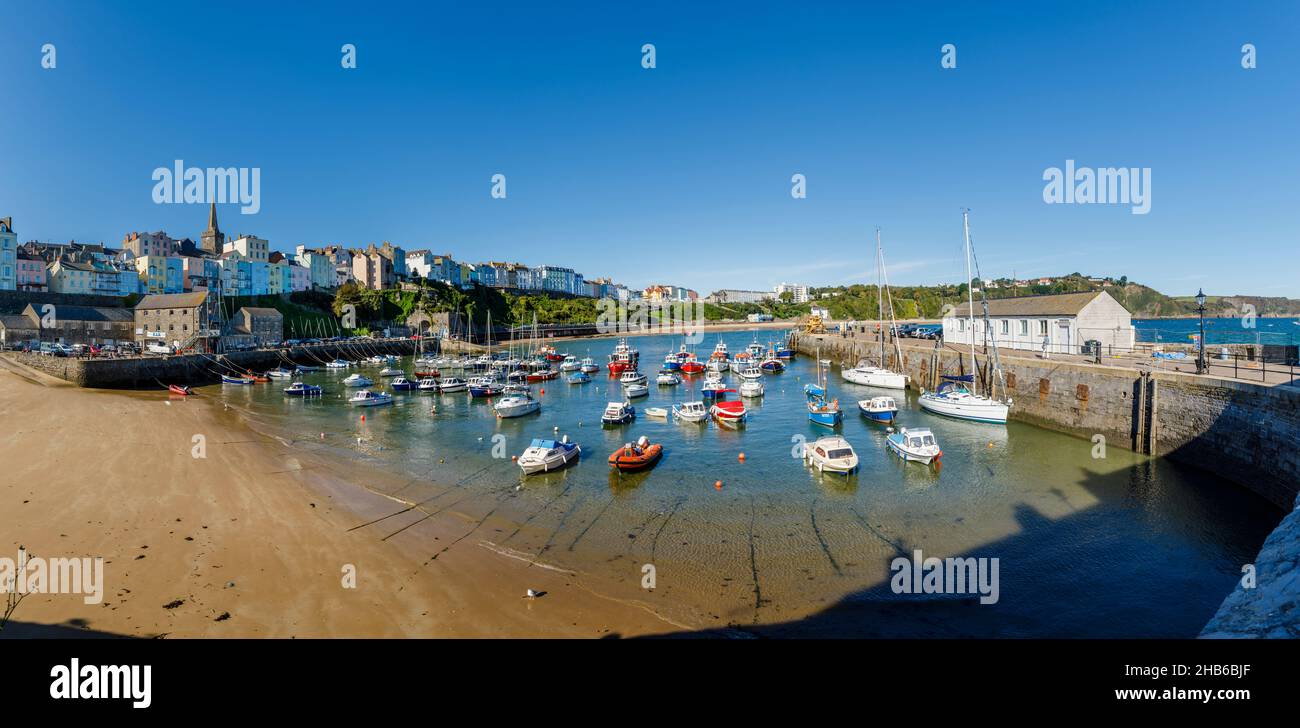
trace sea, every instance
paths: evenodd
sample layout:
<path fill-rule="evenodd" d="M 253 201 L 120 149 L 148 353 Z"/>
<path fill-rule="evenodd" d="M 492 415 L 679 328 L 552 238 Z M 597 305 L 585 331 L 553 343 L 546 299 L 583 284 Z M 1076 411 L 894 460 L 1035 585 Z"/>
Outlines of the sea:
<path fill-rule="evenodd" d="M 623 399 L 619 383 L 603 370 L 588 384 L 568 384 L 563 378 L 531 386 L 544 405 L 538 414 L 500 421 L 487 401 L 459 394 L 397 393 L 394 406 L 356 409 L 345 403 L 344 372 L 309 373 L 304 381 L 323 385 L 327 395 L 313 401 L 284 397 L 282 381 L 252 386 L 211 385 L 202 391 L 296 444 L 404 476 L 393 497 L 462 514 L 467 528 L 486 517 L 508 525 L 483 529 L 454 548 L 488 547 L 571 572 L 592 592 L 630 596 L 690 631 L 785 636 L 938 637 L 1194 637 L 1214 613 L 1283 515 L 1276 507 L 1241 487 L 1194 469 L 1020 423 L 990 425 L 948 419 L 920 411 L 915 394 L 880 391 L 842 381 L 837 367 L 828 374 L 830 393 L 846 411 L 837 433 L 847 438 L 861 458 L 860 470 L 848 476 L 818 473 L 800 459 L 803 444 L 833 433 L 807 420 L 803 385 L 816 379 L 817 363 L 800 355 L 784 373 L 765 375 L 765 397 L 749 401 L 750 419 L 738 428 L 649 418 L 642 414 L 629 426 L 601 426 L 604 404 Z M 986 605 L 970 594 L 907 594 L 890 585 L 900 559 L 921 557 L 997 559 L 998 600 Z M 944 453 L 938 466 L 899 461 L 885 446 L 887 428 L 858 414 L 856 401 L 883 394 L 899 397 L 898 426 L 932 428 Z M 698 376 L 674 387 L 655 386 L 654 375 L 677 337 L 632 337 L 652 392 L 635 403 L 639 410 L 700 398 Z M 513 460 L 534 439 L 567 436 L 582 447 L 581 461 L 560 472 L 524 477 Z M 646 474 L 618 475 L 605 462 L 611 452 L 643 435 L 666 448 L 662 461 Z M 696 349 L 703 360 L 720 339 L 735 353 L 751 343 L 783 338 L 784 332 L 757 330 L 712 335 Z M 603 338 L 557 342 L 560 351 L 604 362 L 617 341 Z M 1169 337 L 1185 322 L 1157 321 Z M 382 388 L 377 366 L 361 368 Z M 646 589 L 647 565 L 656 576 Z"/>
<path fill-rule="evenodd" d="M 1248 343 L 1272 345 L 1300 345 L 1300 318 L 1257 318 L 1231 317 L 1231 318 L 1205 318 L 1205 333 L 1207 345 L 1239 343 L 1244 344 Z M 1200 330 L 1200 318 L 1179 318 L 1175 319 L 1133 319 L 1137 341 L 1145 343 L 1191 343 Z"/>

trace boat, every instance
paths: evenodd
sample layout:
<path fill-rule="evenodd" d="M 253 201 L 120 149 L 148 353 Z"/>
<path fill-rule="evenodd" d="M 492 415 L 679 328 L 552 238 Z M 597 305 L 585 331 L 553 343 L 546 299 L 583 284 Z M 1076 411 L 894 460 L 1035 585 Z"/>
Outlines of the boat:
<path fill-rule="evenodd" d="M 467 383 L 467 387 L 472 397 L 480 398 L 497 396 L 502 393 L 502 385 L 500 381 L 494 377 L 487 376 L 471 378 Z"/>
<path fill-rule="evenodd" d="M 786 342 L 776 348 L 775 355 L 778 359 L 785 360 L 794 358 L 795 353 L 794 349 L 790 346 L 790 335 L 787 336 Z"/>
<path fill-rule="evenodd" d="M 269 378 L 284 379 L 288 379 L 293 377 L 294 371 L 282 368 L 278 368 L 276 369 L 268 370 L 265 375 Z"/>
<path fill-rule="evenodd" d="M 921 393 L 918 402 L 923 410 L 933 413 L 971 421 L 1000 424 L 1006 424 L 1012 402 L 1008 396 L 1005 401 L 973 392 L 969 385 L 974 385 L 974 374 L 944 376 L 936 391 Z M 975 354 L 973 291 L 968 285 L 968 330 L 971 334 L 970 340 L 970 372 L 978 371 Z M 963 211 L 963 229 L 968 279 L 971 273 L 971 259 L 973 255 L 969 232 L 968 211 Z M 1006 386 L 1002 379 L 1002 374 L 996 341 L 990 340 L 993 367 L 998 382 L 1002 382 L 1004 397 L 1006 394 Z M 983 295 L 985 331 L 992 331 L 987 312 L 987 300 Z"/>
<path fill-rule="evenodd" d="M 325 364 L 326 369 L 345 369 L 349 367 L 350 363 L 345 361 L 336 359 Z"/>
<path fill-rule="evenodd" d="M 651 468 L 656 464 L 663 454 L 662 444 L 648 442 L 648 437 L 642 436 L 633 444 L 629 443 L 620 448 L 610 455 L 608 461 L 613 468 L 621 472 L 635 472 Z"/>
<path fill-rule="evenodd" d="M 822 363 L 818 353 L 817 382 L 805 385 L 804 389 L 807 400 L 808 420 L 815 424 L 832 428 L 840 425 L 842 418 L 842 413 L 839 406 L 838 399 L 832 400 L 827 399 L 828 392 Z"/>
<path fill-rule="evenodd" d="M 409 380 L 404 376 L 398 376 L 391 380 L 389 386 L 395 391 L 412 391 L 416 389 L 418 385 L 416 381 Z"/>
<path fill-rule="evenodd" d="M 942 452 L 932 432 L 927 428 L 901 428 L 898 432 L 890 434 L 885 438 L 889 449 L 905 461 L 914 461 L 928 464 L 941 458 Z"/>
<path fill-rule="evenodd" d="M 541 382 L 555 379 L 559 376 L 559 372 L 547 366 L 526 374 L 526 381 L 531 382 Z"/>
<path fill-rule="evenodd" d="M 738 391 L 741 397 L 755 398 L 762 397 L 765 391 L 763 383 L 757 380 L 746 380 L 739 384 Z"/>
<path fill-rule="evenodd" d="M 570 443 L 566 434 L 561 440 L 545 439 L 533 439 L 527 449 L 518 458 L 517 462 L 524 474 L 543 473 L 563 468 L 580 457 L 580 447 L 575 443 Z"/>
<path fill-rule="evenodd" d="M 296 369 L 300 373 L 304 373 L 317 372 L 322 370 L 322 366 L 301 365 L 297 365 Z"/>
<path fill-rule="evenodd" d="M 572 355 L 566 355 L 560 366 L 560 371 L 567 372 L 578 370 L 580 366 L 578 359 Z"/>
<path fill-rule="evenodd" d="M 440 371 L 435 368 L 417 368 L 413 373 L 414 377 L 418 379 L 429 378 L 436 378 L 440 377 Z"/>
<path fill-rule="evenodd" d="M 540 348 L 539 353 L 549 362 L 561 362 L 566 359 L 566 355 L 558 352 L 556 350 L 553 346 L 546 345 Z"/>
<path fill-rule="evenodd" d="M 621 373 L 625 370 L 631 368 L 636 368 L 639 358 L 639 352 L 628 345 L 625 337 L 619 341 L 614 350 L 609 356 L 608 368 L 611 373 L 616 374 Z"/>
<path fill-rule="evenodd" d="M 222 384 L 245 385 L 250 385 L 254 383 L 253 379 L 249 377 L 242 377 L 244 376 L 237 377 L 225 375 L 221 375 Z"/>
<path fill-rule="evenodd" d="M 599 371 L 599 366 L 595 364 L 594 359 L 587 357 L 581 360 L 581 364 L 579 368 L 581 372 L 590 374 Z"/>
<path fill-rule="evenodd" d="M 404 375 L 404 371 L 395 367 L 390 367 L 386 366 L 378 373 L 382 377 L 395 377 Z"/>
<path fill-rule="evenodd" d="M 649 391 L 647 384 L 636 383 L 624 385 L 624 390 L 625 396 L 631 399 L 647 396 Z"/>
<path fill-rule="evenodd" d="M 859 401 L 858 406 L 863 415 L 874 421 L 888 423 L 893 421 L 897 417 L 898 407 L 896 401 L 893 397 L 885 396 L 881 396 Z"/>
<path fill-rule="evenodd" d="M 750 365 L 736 371 L 740 378 L 750 380 L 758 380 L 762 378 L 763 374 L 762 370 L 757 366 Z"/>
<path fill-rule="evenodd" d="M 709 412 L 705 404 L 701 401 L 691 401 L 674 404 L 671 411 L 674 417 L 681 420 L 691 422 L 700 422 L 707 419 Z"/>
<path fill-rule="evenodd" d="M 350 387 L 363 387 L 370 386 L 374 383 L 372 380 L 359 373 L 355 373 L 350 375 L 343 380 L 343 385 Z"/>
<path fill-rule="evenodd" d="M 528 372 L 522 369 L 518 369 L 510 372 L 506 375 L 506 381 L 509 383 L 523 383 L 527 382 L 528 376 Z"/>
<path fill-rule="evenodd" d="M 288 387 L 283 390 L 286 396 L 295 396 L 302 397 L 321 396 L 323 393 L 323 388 L 319 386 L 307 384 L 299 381 L 293 383 Z"/>
<path fill-rule="evenodd" d="M 644 414 L 648 417 L 662 419 L 666 419 L 669 413 L 667 409 L 660 407 L 651 407 L 643 410 Z"/>
<path fill-rule="evenodd" d="M 656 378 L 656 382 L 658 385 L 669 386 L 674 386 L 680 384 L 681 380 L 672 370 L 665 368 L 659 372 Z"/>
<path fill-rule="evenodd" d="M 513 384 L 506 384 L 502 389 L 502 393 L 507 395 L 518 394 L 531 393 L 531 388 L 526 384 L 511 383 Z"/>
<path fill-rule="evenodd" d="M 680 370 L 682 361 L 679 358 L 677 353 L 670 352 L 665 355 L 663 363 L 663 370 L 672 371 Z"/>
<path fill-rule="evenodd" d="M 701 396 L 705 399 L 712 399 L 716 397 L 717 393 L 726 389 L 726 383 L 719 378 L 715 379 L 708 379 L 701 385 Z"/>
<path fill-rule="evenodd" d="M 906 388 L 908 380 L 907 375 L 897 373 L 871 365 L 863 359 L 854 368 L 841 370 L 841 377 L 846 381 L 859 385 L 901 390 Z"/>
<path fill-rule="evenodd" d="M 785 365 L 783 361 L 777 357 L 775 349 L 769 349 L 765 357 L 760 363 L 759 368 L 766 372 L 773 373 L 779 373 L 784 371 Z"/>
<path fill-rule="evenodd" d="M 756 336 L 750 344 L 746 346 L 746 352 L 751 361 L 758 361 L 763 353 L 763 346 L 758 343 Z"/>
<path fill-rule="evenodd" d="M 439 393 L 457 392 L 466 390 L 468 386 L 465 380 L 455 377 L 441 379 L 438 384 Z"/>
<path fill-rule="evenodd" d="M 710 358 L 705 366 L 706 366 L 707 370 L 714 373 L 723 373 L 729 370 L 730 364 L 727 359 L 715 358 Z"/>
<path fill-rule="evenodd" d="M 743 351 L 738 353 L 730 360 L 730 370 L 738 372 L 743 369 L 747 368 L 753 364 L 752 359 L 747 351 Z"/>
<path fill-rule="evenodd" d="M 609 402 L 602 415 L 602 424 L 625 424 L 630 422 L 635 419 L 635 409 L 629 401 L 622 402 Z"/>
<path fill-rule="evenodd" d="M 820 472 L 828 472 L 846 474 L 851 473 L 859 467 L 859 458 L 849 442 L 843 436 L 828 436 L 819 438 L 812 443 L 805 443 L 803 456 L 805 463 L 814 467 Z"/>
<path fill-rule="evenodd" d="M 584 384 L 592 381 L 591 375 L 583 371 L 572 373 L 566 380 L 571 384 Z"/>
<path fill-rule="evenodd" d="M 540 411 L 541 405 L 539 401 L 533 398 L 527 393 L 517 393 L 504 397 L 496 402 L 493 406 L 498 418 L 507 418 L 518 417 Z"/>
<path fill-rule="evenodd" d="M 392 394 L 385 392 L 376 392 L 369 390 L 361 390 L 351 397 L 348 401 L 351 405 L 358 406 L 375 406 L 392 404 L 394 400 Z"/>
<path fill-rule="evenodd" d="M 727 422 L 739 422 L 744 420 L 747 414 L 747 410 L 743 402 L 739 400 L 724 400 L 726 393 L 736 393 L 735 389 L 723 389 L 717 391 L 717 400 L 710 410 L 710 414 L 720 421 Z"/>
<path fill-rule="evenodd" d="M 195 394 L 188 386 L 176 384 L 171 384 L 167 386 L 170 393 L 186 396 L 190 396 Z"/>
<path fill-rule="evenodd" d="M 435 392 L 439 391 L 439 383 L 436 378 L 428 377 L 420 379 L 417 385 L 418 390 L 422 392 Z"/>
<path fill-rule="evenodd" d="M 689 375 L 699 374 L 705 370 L 705 365 L 697 360 L 693 354 L 689 354 L 687 359 L 683 361 L 680 368 L 683 373 Z"/>
<path fill-rule="evenodd" d="M 626 386 L 633 384 L 646 384 L 648 379 L 646 375 L 634 369 L 624 370 L 620 377 L 620 383 Z"/>
<path fill-rule="evenodd" d="M 719 340 L 710 356 L 710 359 L 730 360 L 730 356 L 728 352 L 728 348 L 725 342 L 720 339 Z"/>

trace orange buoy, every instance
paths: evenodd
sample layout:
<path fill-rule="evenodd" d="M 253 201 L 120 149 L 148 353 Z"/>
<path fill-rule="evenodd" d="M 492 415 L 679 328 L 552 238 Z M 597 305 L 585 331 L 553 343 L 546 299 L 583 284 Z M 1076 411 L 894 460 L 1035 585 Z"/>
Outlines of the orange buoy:
<path fill-rule="evenodd" d="M 746 457 L 744 453 L 742 452 L 738 454 L 738 460 L 742 462 L 744 461 Z"/>
<path fill-rule="evenodd" d="M 364 422 L 365 422 L 366 418 L 365 414 L 361 415 L 361 421 Z"/>
<path fill-rule="evenodd" d="M 540 394 L 543 395 L 545 394 L 545 389 L 543 388 L 541 389 L 540 390 Z"/>
<path fill-rule="evenodd" d="M 721 480 L 719 480 L 715 482 L 715 489 L 717 490 L 721 490 L 723 486 L 723 484 Z"/>
<path fill-rule="evenodd" d="M 518 456 L 512 456 L 512 462 L 517 462 L 518 460 Z"/>

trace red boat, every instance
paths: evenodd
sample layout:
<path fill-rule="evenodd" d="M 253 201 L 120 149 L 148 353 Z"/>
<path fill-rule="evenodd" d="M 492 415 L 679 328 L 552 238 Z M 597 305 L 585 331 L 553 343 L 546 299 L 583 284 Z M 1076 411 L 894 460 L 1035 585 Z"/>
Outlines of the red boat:
<path fill-rule="evenodd" d="M 647 437 L 643 436 L 634 444 L 627 444 L 610 455 L 608 461 L 610 466 L 621 472 L 635 472 L 653 467 L 662 456 L 663 450 L 661 443 L 650 444 Z"/>
<path fill-rule="evenodd" d="M 743 421 L 747 413 L 744 402 L 740 400 L 724 401 L 725 393 L 735 393 L 735 389 L 723 389 L 716 392 L 718 399 L 710 409 L 710 413 L 720 421 L 731 422 L 738 422 Z"/>
<path fill-rule="evenodd" d="M 705 370 L 705 365 L 695 359 L 693 354 L 687 359 L 683 360 L 680 369 L 684 374 L 699 374 Z"/>
<path fill-rule="evenodd" d="M 559 372 L 548 368 L 544 368 L 527 374 L 526 379 L 529 382 L 537 382 L 553 380 L 559 376 Z"/>
<path fill-rule="evenodd" d="M 195 393 L 187 386 L 175 384 L 170 384 L 168 387 L 169 392 L 184 396 L 189 396 Z"/>
<path fill-rule="evenodd" d="M 629 368 L 636 368 L 639 358 L 639 353 L 636 349 L 632 348 L 626 343 L 626 339 L 621 339 L 613 351 L 609 356 L 608 368 L 611 373 L 616 374 L 620 373 Z"/>
<path fill-rule="evenodd" d="M 414 376 L 421 379 L 426 378 L 439 378 L 441 373 L 437 370 L 428 370 L 426 371 L 418 371 L 414 372 Z"/>

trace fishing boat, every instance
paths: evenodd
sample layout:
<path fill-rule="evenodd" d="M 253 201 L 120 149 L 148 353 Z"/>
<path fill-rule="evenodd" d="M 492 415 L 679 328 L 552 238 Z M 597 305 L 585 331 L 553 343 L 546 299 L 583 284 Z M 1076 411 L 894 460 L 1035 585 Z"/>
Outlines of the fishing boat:
<path fill-rule="evenodd" d="M 723 373 L 729 370 L 730 364 L 727 359 L 711 357 L 708 361 L 705 366 L 708 371 L 716 373 Z"/>
<path fill-rule="evenodd" d="M 251 377 L 221 375 L 222 384 L 241 385 L 250 385 L 254 383 L 254 381 Z"/>
<path fill-rule="evenodd" d="M 497 417 L 502 418 L 518 417 L 540 411 L 541 403 L 526 393 L 517 393 L 504 397 L 496 402 L 493 406 Z"/>
<path fill-rule="evenodd" d="M 927 428 L 901 428 L 898 432 L 887 435 L 886 442 L 889 449 L 905 461 L 914 461 L 928 464 L 941 458 L 942 452 L 932 432 Z"/>
<path fill-rule="evenodd" d="M 539 354 L 545 358 L 549 362 L 561 362 L 565 360 L 566 355 L 559 353 L 553 346 L 545 345 L 539 348 Z"/>
<path fill-rule="evenodd" d="M 568 377 L 567 380 L 570 384 L 584 384 L 592 381 L 592 377 L 588 373 L 581 371 L 575 372 Z"/>
<path fill-rule="evenodd" d="M 746 352 L 751 361 L 758 361 L 762 355 L 764 350 L 762 345 L 758 343 L 756 336 L 753 341 L 746 346 Z"/>
<path fill-rule="evenodd" d="M 416 381 L 409 380 L 404 376 L 398 376 L 391 380 L 389 386 L 395 391 L 412 391 L 416 389 L 418 385 Z"/>
<path fill-rule="evenodd" d="M 343 380 L 343 385 L 350 387 L 363 387 L 370 386 L 374 383 L 372 380 L 359 373 L 355 373 L 350 375 Z"/>
<path fill-rule="evenodd" d="M 666 419 L 668 415 L 668 410 L 661 407 L 650 407 L 643 410 L 644 413 L 647 417 L 661 419 Z"/>
<path fill-rule="evenodd" d="M 638 383 L 624 385 L 624 394 L 629 399 L 633 399 L 646 396 L 648 395 L 649 389 L 646 384 Z"/>
<path fill-rule="evenodd" d="M 672 413 L 675 418 L 689 422 L 700 422 L 707 419 L 709 412 L 703 401 L 691 401 L 679 403 L 672 405 Z"/>
<path fill-rule="evenodd" d="M 736 370 L 739 377 L 748 380 L 758 380 L 762 378 L 763 374 L 762 370 L 757 366 L 750 365 L 740 369 Z"/>
<path fill-rule="evenodd" d="M 658 373 L 656 379 L 656 384 L 663 386 L 674 386 L 680 384 L 681 380 L 672 370 L 665 368 Z"/>
<path fill-rule="evenodd" d="M 739 372 L 755 363 L 750 355 L 747 351 L 740 351 L 730 360 L 730 370 Z"/>
<path fill-rule="evenodd" d="M 559 372 L 547 366 L 526 374 L 526 381 L 531 382 L 542 382 L 555 379 L 559 376 Z"/>
<path fill-rule="evenodd" d="M 304 397 L 321 396 L 323 393 L 323 388 L 319 386 L 307 384 L 299 381 L 293 383 L 282 391 L 286 396 L 297 397 Z"/>
<path fill-rule="evenodd" d="M 186 396 L 190 396 L 195 394 L 191 389 L 191 388 L 185 385 L 173 384 L 169 384 L 168 389 L 170 393 Z"/>
<path fill-rule="evenodd" d="M 880 396 L 857 402 L 861 413 L 869 419 L 877 422 L 890 423 L 897 417 L 898 406 L 894 397 Z"/>
<path fill-rule="evenodd" d="M 759 366 L 763 371 L 771 373 L 779 373 L 784 371 L 785 365 L 781 359 L 777 358 L 775 349 L 769 349 L 767 355 L 761 362 Z"/>
<path fill-rule="evenodd" d="M 710 356 L 710 359 L 716 359 L 729 360 L 730 357 L 726 343 L 720 339 L 719 340 Z"/>
<path fill-rule="evenodd" d="M 820 472 L 828 472 L 846 474 L 851 473 L 859 467 L 859 458 L 849 442 L 841 436 L 826 436 L 818 439 L 812 443 L 805 443 L 803 456 L 805 463 L 814 467 Z"/>
<path fill-rule="evenodd" d="M 620 448 L 610 455 L 608 461 L 613 468 L 621 472 L 635 472 L 651 468 L 656 464 L 663 454 L 663 446 L 657 443 L 650 443 L 646 436 L 641 436 L 635 444 L 629 443 Z"/>
<path fill-rule="evenodd" d="M 467 382 L 463 379 L 454 377 L 442 378 L 439 382 L 438 388 L 440 393 L 444 393 L 464 391 L 468 388 Z"/>
<path fill-rule="evenodd" d="M 590 357 L 586 357 L 581 360 L 581 364 L 579 368 L 581 372 L 590 374 L 599 371 L 599 366 L 595 364 L 594 359 Z"/>
<path fill-rule="evenodd" d="M 630 422 L 635 419 L 635 409 L 629 401 L 622 402 L 609 402 L 602 415 L 602 424 L 625 424 Z"/>
<path fill-rule="evenodd" d="M 494 377 L 483 376 L 470 379 L 467 383 L 467 387 L 472 397 L 479 398 L 496 396 L 502 393 L 502 383 Z"/>
<path fill-rule="evenodd" d="M 578 359 L 572 355 L 567 355 L 564 359 L 560 366 L 560 371 L 567 372 L 578 370 L 580 366 Z"/>
<path fill-rule="evenodd" d="M 763 397 L 765 390 L 763 383 L 757 380 L 744 380 L 738 387 L 738 391 L 741 397 L 754 398 Z"/>
<path fill-rule="evenodd" d="M 699 374 L 705 370 L 705 365 L 697 360 L 693 354 L 689 354 L 687 359 L 682 361 L 680 369 L 684 374 L 691 375 Z"/>
<path fill-rule="evenodd" d="M 619 340 L 614 350 L 609 356 L 608 368 L 611 373 L 618 374 L 629 368 L 636 368 L 639 358 L 639 352 L 634 348 L 628 345 L 625 338 Z"/>
<path fill-rule="evenodd" d="M 518 463 L 524 474 L 530 474 L 558 470 L 579 459 L 581 450 L 577 443 L 570 443 L 566 434 L 561 440 L 545 439 L 533 439 L 530 445 L 518 459 Z"/>
<path fill-rule="evenodd" d="M 710 409 L 710 414 L 720 421 L 734 423 L 743 421 L 747 414 L 747 410 L 742 400 L 725 400 L 726 393 L 736 393 L 735 389 L 723 389 L 716 392 L 717 400 Z"/>
<path fill-rule="evenodd" d="M 970 385 L 974 385 L 974 374 L 955 376 L 944 376 L 937 390 L 933 392 L 923 392 L 918 401 L 922 409 L 932 413 L 973 421 L 1000 424 L 1006 423 L 1012 401 L 1006 396 L 1005 401 L 973 392 Z M 979 371 L 975 355 L 973 288 L 968 285 L 968 324 L 967 329 L 970 333 L 970 372 Z M 963 230 L 966 256 L 967 276 L 971 281 L 971 260 L 973 253 L 969 232 L 968 211 L 963 211 Z M 990 339 L 993 368 L 997 381 L 1002 383 L 1004 398 L 1006 393 L 996 341 Z M 988 318 L 987 300 L 982 292 L 985 331 L 993 330 Z"/>
<path fill-rule="evenodd" d="M 681 367 L 681 361 L 676 353 L 670 352 L 664 356 L 663 369 L 670 371 L 678 371 Z"/>
<path fill-rule="evenodd" d="M 808 420 L 815 424 L 833 428 L 840 425 L 842 418 L 842 413 L 839 406 L 838 399 L 828 400 L 828 392 L 822 363 L 818 353 L 817 374 L 817 382 L 805 385 L 804 389 L 807 400 Z"/>
<path fill-rule="evenodd" d="M 794 350 L 790 344 L 790 336 L 793 334 L 788 334 L 785 342 L 776 348 L 775 355 L 778 358 L 784 360 L 793 359 L 795 354 Z"/>
<path fill-rule="evenodd" d="M 361 390 L 351 397 L 348 401 L 351 405 L 368 407 L 392 404 L 394 400 L 393 396 L 389 393 L 385 392 L 376 392 L 369 390 Z"/>
<path fill-rule="evenodd" d="M 417 387 L 420 392 L 435 392 L 439 391 L 439 383 L 437 378 L 427 377 L 419 380 Z"/>
<path fill-rule="evenodd" d="M 717 379 L 706 379 L 701 386 L 701 396 L 705 399 L 714 399 L 717 395 L 717 393 L 726 389 L 726 383 L 719 378 Z"/>
<path fill-rule="evenodd" d="M 294 373 L 292 370 L 281 368 L 269 370 L 265 373 L 268 378 L 283 379 L 288 379 L 293 377 Z"/>
<path fill-rule="evenodd" d="M 623 372 L 620 377 L 620 383 L 626 386 L 633 384 L 646 384 L 648 379 L 646 375 L 634 369 L 630 369 Z"/>

